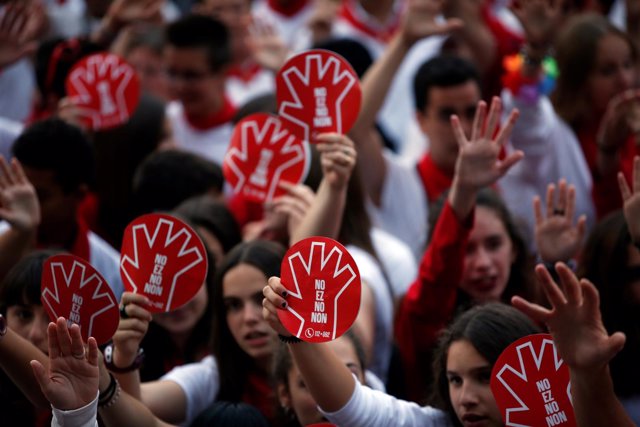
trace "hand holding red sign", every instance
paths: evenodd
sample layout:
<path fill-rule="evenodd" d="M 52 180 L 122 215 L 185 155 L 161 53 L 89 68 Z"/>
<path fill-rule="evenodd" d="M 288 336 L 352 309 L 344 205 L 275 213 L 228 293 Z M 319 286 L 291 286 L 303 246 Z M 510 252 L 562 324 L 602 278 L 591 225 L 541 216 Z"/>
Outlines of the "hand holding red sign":
<path fill-rule="evenodd" d="M 109 53 L 98 53 L 87 57 L 77 63 L 69 73 L 65 84 L 69 99 L 76 107 L 79 118 L 90 128 L 94 130 L 101 130 L 116 127 L 125 123 L 137 107 L 140 96 L 140 85 L 138 77 L 134 69 L 122 59 L 116 55 Z"/>
<path fill-rule="evenodd" d="M 576 426 L 575 418 L 571 402 L 569 370 L 557 352 L 551 336 L 547 334 L 538 334 L 525 337 L 511 344 L 499 357 L 492 371 L 490 386 L 506 426 L 550 426 L 560 425 L 568 427 Z"/>
<path fill-rule="evenodd" d="M 346 249 L 336 241 L 322 237 L 312 237 L 299 242 L 289 249 L 282 261 L 281 270 L 281 281 L 288 291 L 288 305 L 286 310 L 278 310 L 278 317 L 285 328 L 293 335 L 308 342 L 324 342 L 334 340 L 346 332 L 355 320 L 359 310 L 361 285 L 359 272 L 355 262 Z"/>
<path fill-rule="evenodd" d="M 301 53 L 288 60 L 278 73 L 276 80 L 276 93 L 278 104 L 278 113 L 287 128 L 298 137 L 306 141 L 315 142 L 316 134 L 333 132 L 346 134 L 354 124 L 358 116 L 361 102 L 361 91 L 358 77 L 346 60 L 337 54 L 323 50 L 311 50 Z"/>
<path fill-rule="evenodd" d="M 66 317 L 69 323 L 75 323 L 80 326 L 82 338 L 86 341 L 90 337 L 94 337 L 100 345 L 110 340 L 118 327 L 119 317 L 118 304 L 114 294 L 109 285 L 99 273 L 86 261 L 73 255 L 63 254 L 50 257 L 43 263 L 43 272 L 41 281 L 42 303 L 50 318 L 54 322 L 60 317 Z"/>
<path fill-rule="evenodd" d="M 208 265 L 204 245 L 192 229 L 181 221 L 169 215 L 149 214 L 138 218 L 128 225 L 123 238 L 120 269 L 126 291 L 143 294 L 150 300 L 149 311 L 156 312 L 165 312 L 174 310 L 185 304 L 198 292 L 206 277 Z"/>
<path fill-rule="evenodd" d="M 243 194 L 246 199 L 260 203 L 271 200 L 282 195 L 286 192 L 278 184 L 283 181 L 295 184 L 300 183 L 308 171 L 308 148 L 306 143 L 289 132 L 283 125 L 278 117 L 269 114 L 259 113 L 249 116 L 238 123 L 235 127 L 228 150 L 223 163 L 223 170 L 225 178 L 230 184 L 234 192 Z"/>

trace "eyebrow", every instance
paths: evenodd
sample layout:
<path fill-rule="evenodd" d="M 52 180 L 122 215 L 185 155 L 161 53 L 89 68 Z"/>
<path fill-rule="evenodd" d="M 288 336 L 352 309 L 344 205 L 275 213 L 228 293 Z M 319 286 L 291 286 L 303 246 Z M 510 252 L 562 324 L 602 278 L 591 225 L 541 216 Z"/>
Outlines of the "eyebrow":
<path fill-rule="evenodd" d="M 477 366 L 472 368 L 468 370 L 467 371 L 471 373 L 477 373 L 491 370 L 491 366 L 487 365 L 480 365 L 482 366 Z M 457 372 L 452 370 L 447 370 L 446 373 L 448 375 L 461 375 Z"/>

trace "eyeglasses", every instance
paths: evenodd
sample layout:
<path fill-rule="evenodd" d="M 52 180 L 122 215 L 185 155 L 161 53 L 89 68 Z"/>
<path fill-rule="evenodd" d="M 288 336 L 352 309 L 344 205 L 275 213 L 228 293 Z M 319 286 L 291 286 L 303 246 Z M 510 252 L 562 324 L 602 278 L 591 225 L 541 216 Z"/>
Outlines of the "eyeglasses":
<path fill-rule="evenodd" d="M 204 79 L 216 75 L 213 73 L 208 71 L 204 72 L 191 70 L 180 71 L 171 69 L 166 69 L 164 72 L 168 80 L 172 81 L 176 81 L 180 80 L 187 84 L 194 83 L 198 82 Z"/>

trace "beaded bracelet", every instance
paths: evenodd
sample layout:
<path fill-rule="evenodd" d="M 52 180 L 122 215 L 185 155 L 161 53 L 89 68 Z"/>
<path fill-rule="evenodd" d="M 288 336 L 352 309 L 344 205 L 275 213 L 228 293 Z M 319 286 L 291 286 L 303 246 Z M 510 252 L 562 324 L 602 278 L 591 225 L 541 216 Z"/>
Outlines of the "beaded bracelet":
<path fill-rule="evenodd" d="M 289 344 L 293 344 L 302 342 L 303 341 L 295 336 L 287 336 L 279 334 L 278 335 L 280 341 Z"/>
<path fill-rule="evenodd" d="M 119 382 L 117 380 L 113 375 L 114 374 L 109 373 L 110 379 L 109 385 L 105 391 L 99 394 L 98 405 L 100 407 L 109 407 L 113 405 L 117 400 L 119 396 L 120 390 Z"/>
<path fill-rule="evenodd" d="M 541 73 L 537 76 L 524 76 L 523 69 L 526 64 L 535 65 L 530 57 L 521 52 L 516 54 L 505 57 L 503 61 L 503 65 L 505 72 L 502 78 L 503 86 L 513 94 L 527 104 L 535 104 L 541 95 L 548 95 L 554 88 L 559 72 L 557 64 L 554 58 L 548 55 L 539 63 L 541 66 Z"/>

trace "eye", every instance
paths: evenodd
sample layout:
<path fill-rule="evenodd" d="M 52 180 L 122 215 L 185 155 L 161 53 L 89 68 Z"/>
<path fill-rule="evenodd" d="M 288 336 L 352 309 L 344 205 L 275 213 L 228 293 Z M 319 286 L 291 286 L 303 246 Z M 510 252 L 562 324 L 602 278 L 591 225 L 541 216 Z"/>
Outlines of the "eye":
<path fill-rule="evenodd" d="M 449 374 L 447 375 L 448 383 L 453 386 L 458 386 L 462 385 L 462 378 L 458 375 L 453 374 Z"/>
<path fill-rule="evenodd" d="M 503 243 L 503 239 L 501 237 L 495 236 L 494 237 L 490 237 L 486 240 L 485 244 L 488 250 L 492 251 L 496 251 L 497 250 L 501 247 Z"/>
<path fill-rule="evenodd" d="M 252 296 L 252 301 L 257 305 L 261 307 L 262 306 L 262 302 L 264 298 L 262 292 L 258 292 Z"/>
<path fill-rule="evenodd" d="M 477 378 L 480 383 L 486 384 L 490 384 L 491 376 L 491 371 L 489 370 L 483 370 L 479 372 L 478 373 L 478 378 Z"/>
<path fill-rule="evenodd" d="M 242 303 L 239 299 L 233 298 L 228 298 L 224 300 L 224 304 L 226 312 L 228 313 L 232 312 L 236 312 L 242 309 Z"/>

